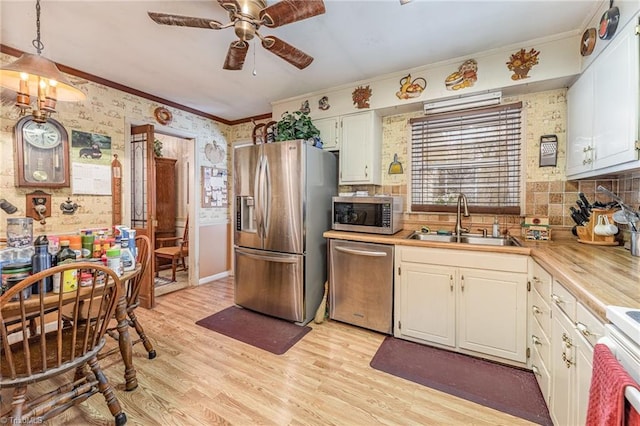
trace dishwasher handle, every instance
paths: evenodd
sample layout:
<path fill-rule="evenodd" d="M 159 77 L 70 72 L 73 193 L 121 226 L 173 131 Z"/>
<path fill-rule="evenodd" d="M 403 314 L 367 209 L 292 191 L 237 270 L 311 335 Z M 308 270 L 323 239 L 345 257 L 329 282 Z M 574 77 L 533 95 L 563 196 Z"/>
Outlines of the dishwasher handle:
<path fill-rule="evenodd" d="M 357 255 L 367 256 L 374 257 L 386 257 L 387 253 L 386 252 L 366 250 L 362 250 L 343 247 L 335 247 L 336 250 L 342 252 Z"/>

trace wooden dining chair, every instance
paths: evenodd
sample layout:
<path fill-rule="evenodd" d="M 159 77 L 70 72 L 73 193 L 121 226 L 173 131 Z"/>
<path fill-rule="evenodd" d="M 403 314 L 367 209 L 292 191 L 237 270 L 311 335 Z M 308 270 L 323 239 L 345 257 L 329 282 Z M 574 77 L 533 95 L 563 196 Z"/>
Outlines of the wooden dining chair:
<path fill-rule="evenodd" d="M 189 254 L 189 240 L 188 236 L 189 220 L 187 216 L 184 232 L 182 237 L 175 237 L 157 238 L 156 243 L 161 247 L 156 247 L 154 251 L 156 276 L 158 276 L 159 266 L 158 259 L 166 259 L 171 261 L 172 273 L 172 281 L 176 281 L 176 272 L 179 261 L 182 266 L 182 270 L 187 270 L 185 259 Z"/>
<path fill-rule="evenodd" d="M 6 291 L 0 298 L 1 343 L 0 352 L 0 388 L 13 388 L 13 397 L 10 408 L 0 414 L 0 423 L 41 423 L 75 405 L 79 404 L 96 393 L 101 392 L 118 426 L 126 423 L 127 419 L 108 380 L 99 365 L 98 354 L 105 344 L 105 335 L 110 321 L 114 314 L 121 289 L 120 279 L 112 270 L 102 265 L 91 262 L 80 262 L 53 267 L 28 277 Z M 43 288 L 47 277 L 59 276 L 62 283 L 66 278 L 75 280 L 75 289 L 65 293 L 45 293 Z M 44 381 L 49 381 L 59 387 L 40 395 L 28 393 L 29 385 Z M 26 298 L 25 290 L 35 284 L 42 288 L 39 293 Z M 81 287 L 79 270 L 91 273 L 91 282 L 83 281 Z M 78 321 L 78 316 L 86 305 L 89 316 L 88 321 Z M 73 321 L 63 321 L 63 307 L 72 313 Z"/>
<path fill-rule="evenodd" d="M 148 354 L 148 359 L 154 359 L 157 354 L 151 342 L 147 336 L 135 313 L 135 309 L 139 306 L 139 296 L 144 276 L 148 269 L 151 259 L 151 248 L 150 239 L 145 235 L 138 235 L 135 239 L 137 252 L 136 261 L 140 265 L 141 269 L 137 275 L 126 283 L 126 308 L 129 326 L 134 328 L 139 338 L 136 340 L 132 341 L 132 346 L 138 343 L 142 342 L 144 347 Z M 118 341 L 119 337 L 116 325 L 113 327 L 109 327 L 107 331 L 108 335 Z M 99 357 L 100 359 L 111 354 L 118 352 L 120 348 L 116 347 L 105 352 L 101 352 Z"/>

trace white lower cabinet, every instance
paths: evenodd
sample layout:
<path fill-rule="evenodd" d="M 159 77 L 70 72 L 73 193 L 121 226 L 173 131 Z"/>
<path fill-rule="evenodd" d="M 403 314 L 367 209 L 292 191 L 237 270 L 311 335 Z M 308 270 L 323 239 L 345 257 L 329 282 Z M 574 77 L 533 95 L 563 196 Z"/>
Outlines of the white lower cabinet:
<path fill-rule="evenodd" d="M 396 247 L 396 271 L 394 335 L 399 338 L 445 347 L 459 351 L 504 361 L 526 362 L 527 332 L 527 257 L 518 255 L 400 246 Z"/>
<path fill-rule="evenodd" d="M 559 281 L 554 280 L 551 296 L 552 303 L 551 312 L 552 316 L 551 363 L 551 395 L 549 407 L 553 423 L 559 425 L 581 425 L 585 424 L 592 370 L 593 346 L 604 331 L 604 324 L 573 296 Z"/>

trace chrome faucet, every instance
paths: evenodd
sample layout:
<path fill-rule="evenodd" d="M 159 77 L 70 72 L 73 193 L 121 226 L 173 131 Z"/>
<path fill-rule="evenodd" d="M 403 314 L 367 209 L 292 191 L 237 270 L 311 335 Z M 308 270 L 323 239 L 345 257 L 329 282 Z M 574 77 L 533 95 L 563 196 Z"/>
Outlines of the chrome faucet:
<path fill-rule="evenodd" d="M 455 234 L 458 238 L 464 232 L 469 232 L 469 228 L 463 228 L 461 221 L 461 216 L 468 217 L 470 216 L 468 210 L 467 199 L 464 194 L 460 193 L 457 200 L 457 212 L 455 230 Z M 461 215 L 461 206 L 465 209 Z"/>

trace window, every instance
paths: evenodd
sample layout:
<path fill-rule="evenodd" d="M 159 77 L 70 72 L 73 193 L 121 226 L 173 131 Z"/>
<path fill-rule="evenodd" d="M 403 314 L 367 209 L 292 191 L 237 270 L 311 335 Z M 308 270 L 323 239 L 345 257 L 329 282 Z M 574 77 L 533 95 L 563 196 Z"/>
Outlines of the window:
<path fill-rule="evenodd" d="M 475 213 L 520 214 L 521 198 L 521 103 L 489 107 L 428 115 L 411 120 L 411 211 L 447 212 L 455 211 L 458 193 L 465 194 Z"/>

